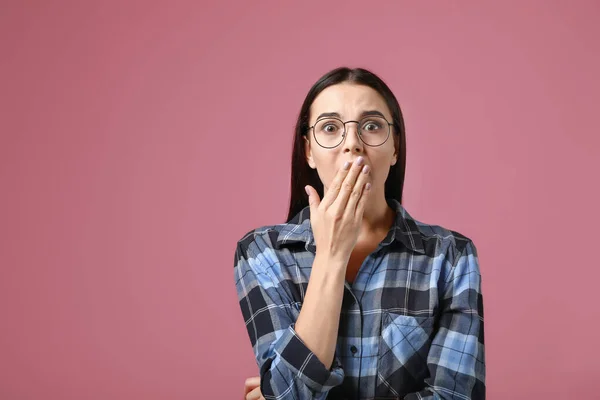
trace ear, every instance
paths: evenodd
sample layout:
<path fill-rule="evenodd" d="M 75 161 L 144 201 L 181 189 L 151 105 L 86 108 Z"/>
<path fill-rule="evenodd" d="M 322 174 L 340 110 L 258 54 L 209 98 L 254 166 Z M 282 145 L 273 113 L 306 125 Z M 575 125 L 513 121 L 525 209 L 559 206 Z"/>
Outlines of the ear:
<path fill-rule="evenodd" d="M 312 156 L 311 145 L 310 141 L 307 137 L 307 135 L 303 136 L 305 148 L 306 160 L 308 164 L 312 169 L 316 169 L 316 165 L 314 161 Z"/>
<path fill-rule="evenodd" d="M 394 153 L 391 160 L 390 165 L 390 166 L 394 166 L 397 163 L 399 150 L 396 146 L 396 142 L 394 139 Z"/>
<path fill-rule="evenodd" d="M 397 141 L 400 139 L 395 135 L 396 130 L 395 125 L 393 125 L 389 128 L 391 129 L 391 133 L 393 137 L 394 153 L 390 162 L 390 166 L 394 166 L 397 163 L 398 159 L 399 149 L 399 145 Z"/>

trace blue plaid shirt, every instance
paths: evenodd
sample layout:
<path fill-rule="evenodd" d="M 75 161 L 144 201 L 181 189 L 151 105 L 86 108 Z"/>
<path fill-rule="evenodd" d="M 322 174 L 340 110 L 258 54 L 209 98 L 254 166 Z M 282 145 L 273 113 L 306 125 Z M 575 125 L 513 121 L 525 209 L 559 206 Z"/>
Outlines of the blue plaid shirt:
<path fill-rule="evenodd" d="M 411 217 L 400 203 L 388 198 L 387 203 L 396 210 L 396 221 L 377 249 L 366 258 L 352 284 L 346 282 L 334 361 L 330 369 L 326 368 L 295 332 L 294 326 L 302 306 L 316 249 L 310 223 L 310 210 L 307 206 L 286 224 L 262 227 L 248 233 L 238 241 L 234 260 L 235 282 L 241 309 L 260 372 L 262 394 L 267 399 L 485 399 L 485 373 L 483 309 L 480 273 L 476 248 L 471 240 L 456 232 L 417 221 Z"/>

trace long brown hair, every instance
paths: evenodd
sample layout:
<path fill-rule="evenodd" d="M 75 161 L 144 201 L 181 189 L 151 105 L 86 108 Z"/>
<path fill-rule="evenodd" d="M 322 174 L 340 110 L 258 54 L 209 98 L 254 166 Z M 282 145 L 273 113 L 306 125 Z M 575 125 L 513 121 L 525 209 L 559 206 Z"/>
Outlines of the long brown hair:
<path fill-rule="evenodd" d="M 308 133 L 309 114 L 310 108 L 315 98 L 327 87 L 344 82 L 350 82 L 371 87 L 383 97 L 392 115 L 394 144 L 398 155 L 396 164 L 390 167 L 390 171 L 385 184 L 385 198 L 395 198 L 401 204 L 405 175 L 406 153 L 405 127 L 402 113 L 398 101 L 387 85 L 375 74 L 365 69 L 359 68 L 352 69 L 345 67 L 340 67 L 329 72 L 320 78 L 310 89 L 302 105 L 295 128 L 292 154 L 291 177 L 291 194 L 287 221 L 291 220 L 297 213 L 308 205 L 308 198 L 304 189 L 306 185 L 314 186 L 322 199 L 324 188 L 316 170 L 312 169 L 307 162 L 304 141 L 303 137 Z"/>

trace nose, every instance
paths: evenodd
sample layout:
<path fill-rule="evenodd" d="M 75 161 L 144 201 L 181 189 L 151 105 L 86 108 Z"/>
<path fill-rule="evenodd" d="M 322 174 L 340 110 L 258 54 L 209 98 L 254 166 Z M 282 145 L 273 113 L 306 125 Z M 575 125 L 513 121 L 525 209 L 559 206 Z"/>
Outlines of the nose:
<path fill-rule="evenodd" d="M 359 136 L 358 129 L 358 123 L 352 122 L 346 124 L 345 129 L 345 135 L 343 143 L 343 152 L 359 153 L 363 152 L 364 148 L 364 144 Z"/>

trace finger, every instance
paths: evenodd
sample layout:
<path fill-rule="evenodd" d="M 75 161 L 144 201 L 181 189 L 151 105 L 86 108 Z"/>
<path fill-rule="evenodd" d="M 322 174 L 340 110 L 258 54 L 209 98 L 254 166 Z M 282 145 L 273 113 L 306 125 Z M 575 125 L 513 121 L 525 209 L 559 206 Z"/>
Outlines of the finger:
<path fill-rule="evenodd" d="M 337 172 L 333 180 L 329 186 L 327 192 L 324 196 L 322 201 L 323 207 L 327 208 L 334 202 L 338 195 L 342 187 L 343 183 L 349 172 L 352 163 L 346 162 Z"/>
<path fill-rule="evenodd" d="M 255 388 L 260 386 L 260 376 L 255 376 L 257 377 L 253 377 L 246 379 L 245 384 L 244 394 L 245 396 Z"/>
<path fill-rule="evenodd" d="M 359 157 L 351 167 L 343 183 L 339 193 L 337 197 L 334 202 L 335 207 L 339 210 L 345 210 L 348 200 L 355 189 L 356 183 L 358 178 L 365 167 L 363 158 Z M 353 194 L 356 196 L 360 196 L 360 192 L 363 188 L 358 188 L 358 193 Z M 370 168 L 367 169 L 369 174 Z"/>
<path fill-rule="evenodd" d="M 356 215 L 357 220 L 362 220 L 362 219 L 364 212 L 365 207 L 369 197 L 372 191 L 372 186 L 371 182 L 367 182 L 364 187 L 360 198 L 356 206 L 355 217 Z"/>
<path fill-rule="evenodd" d="M 246 395 L 246 400 L 259 400 L 263 397 L 259 387 L 256 388 Z"/>
<path fill-rule="evenodd" d="M 357 210 L 357 206 L 363 195 L 365 188 L 366 184 L 370 182 L 371 169 L 370 166 L 364 166 L 360 172 L 355 184 L 353 187 L 347 202 L 344 212 L 344 214 L 351 215 L 355 215 Z"/>
<path fill-rule="evenodd" d="M 306 191 L 308 196 L 308 201 L 309 203 L 311 216 L 315 215 L 317 211 L 316 211 L 321 201 L 318 193 L 312 186 L 308 185 L 304 187 Z"/>

